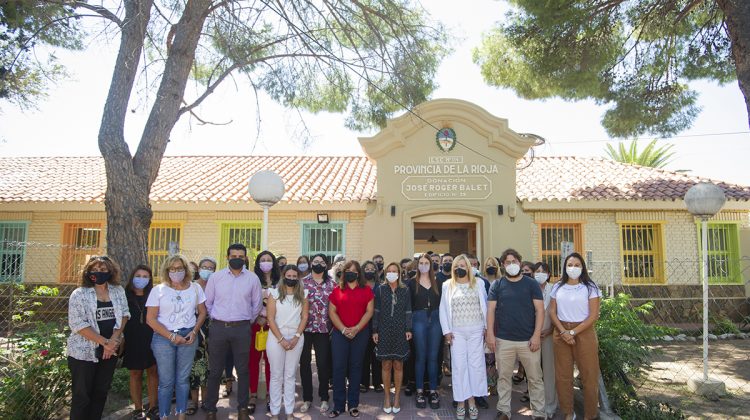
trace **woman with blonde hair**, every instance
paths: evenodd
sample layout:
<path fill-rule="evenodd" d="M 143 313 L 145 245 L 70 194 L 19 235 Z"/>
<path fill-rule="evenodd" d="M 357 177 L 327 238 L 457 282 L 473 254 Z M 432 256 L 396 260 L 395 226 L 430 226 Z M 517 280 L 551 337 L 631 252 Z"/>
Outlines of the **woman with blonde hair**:
<path fill-rule="evenodd" d="M 486 327 L 487 299 L 484 285 L 478 282 L 472 272 L 470 260 L 464 253 L 453 260 L 451 278 L 443 283 L 440 307 L 440 322 L 446 342 L 451 345 L 452 379 L 453 398 L 457 403 L 456 417 L 460 420 L 466 417 L 465 401 L 469 400 L 469 419 L 476 420 L 479 414 L 474 397 L 482 397 L 487 395 L 487 382 L 484 355 L 484 339 Z"/>
<path fill-rule="evenodd" d="M 71 419 L 101 418 L 117 362 L 117 350 L 122 340 L 122 334 L 130 314 L 125 292 L 120 285 L 120 267 L 107 256 L 92 256 L 83 270 L 80 286 L 72 292 L 69 299 L 68 320 L 71 332 L 67 342 L 67 358 L 72 380 L 72 396 L 70 414 Z"/>
<path fill-rule="evenodd" d="M 409 289 L 401 282 L 400 268 L 397 263 L 392 262 L 384 269 L 385 284 L 378 286 L 375 290 L 375 314 L 372 321 L 373 339 L 376 345 L 376 356 L 382 363 L 382 375 L 385 392 L 383 411 L 388 414 L 400 412 L 400 388 L 403 378 L 403 363 L 409 356 L 409 346 L 408 342 L 412 337 L 412 308 Z M 390 401 L 391 369 L 394 373 L 395 394 L 393 406 Z"/>
<path fill-rule="evenodd" d="M 489 256 L 485 261 L 483 265 L 483 274 L 486 279 L 491 283 L 498 279 L 502 277 L 502 273 L 499 267 L 498 261 L 495 257 Z"/>
<path fill-rule="evenodd" d="M 272 336 L 267 341 L 266 350 L 271 369 L 271 375 L 269 387 L 270 403 L 270 413 L 273 419 L 277 419 L 283 402 L 287 419 L 293 419 L 293 412 L 295 400 L 295 381 L 296 373 L 303 347 L 304 339 L 303 334 L 307 323 L 309 308 L 306 291 L 301 282 L 301 272 L 297 266 L 287 264 L 281 274 L 281 279 L 275 288 L 269 289 L 269 296 L 266 307 L 268 323 Z"/>
<path fill-rule="evenodd" d="M 146 303 L 148 324 L 154 331 L 151 346 L 156 359 L 159 378 L 158 394 L 159 404 L 159 416 L 163 419 L 170 415 L 172 394 L 176 397 L 176 413 L 179 419 L 185 419 L 189 389 L 189 378 L 198 342 L 199 331 L 207 316 L 205 304 L 206 299 L 203 289 L 197 284 L 192 282 L 193 276 L 192 269 L 188 261 L 184 256 L 177 254 L 166 258 L 160 271 L 160 284 L 153 288 Z"/>

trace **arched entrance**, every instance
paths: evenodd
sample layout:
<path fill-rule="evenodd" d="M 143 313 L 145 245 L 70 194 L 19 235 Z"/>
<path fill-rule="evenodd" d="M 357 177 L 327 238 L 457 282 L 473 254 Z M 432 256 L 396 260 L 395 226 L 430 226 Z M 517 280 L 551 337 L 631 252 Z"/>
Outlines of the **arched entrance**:
<path fill-rule="evenodd" d="M 431 251 L 442 254 L 448 252 L 454 255 L 467 252 L 476 255 L 481 253 L 481 244 L 479 232 L 481 232 L 481 219 L 475 216 L 460 214 L 444 214 L 429 214 L 412 218 L 414 244 L 413 248 L 415 253 L 422 253 Z"/>

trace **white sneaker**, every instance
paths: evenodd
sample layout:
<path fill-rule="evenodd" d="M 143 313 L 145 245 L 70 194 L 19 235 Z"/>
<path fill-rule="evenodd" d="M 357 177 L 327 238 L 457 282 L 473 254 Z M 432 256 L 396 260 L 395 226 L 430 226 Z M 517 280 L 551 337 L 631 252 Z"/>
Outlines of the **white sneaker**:
<path fill-rule="evenodd" d="M 321 401 L 320 412 L 324 413 L 328 411 L 329 410 L 329 406 L 328 401 L 323 401 L 322 403 Z"/>
<path fill-rule="evenodd" d="M 302 413 L 306 413 L 309 409 L 312 403 L 309 401 L 304 401 L 300 408 L 300 412 Z"/>

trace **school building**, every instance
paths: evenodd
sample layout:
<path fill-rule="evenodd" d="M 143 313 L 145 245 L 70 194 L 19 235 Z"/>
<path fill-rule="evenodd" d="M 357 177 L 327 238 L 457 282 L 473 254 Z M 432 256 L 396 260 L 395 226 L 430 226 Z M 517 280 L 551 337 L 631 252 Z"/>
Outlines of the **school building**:
<path fill-rule="evenodd" d="M 366 156 L 333 157 L 317 156 L 195 156 L 165 157 L 150 196 L 154 215 L 149 235 L 149 260 L 154 265 L 176 249 L 195 259 L 208 254 L 221 260 L 229 243 L 240 242 L 259 251 L 263 210 L 249 198 L 248 178 L 259 170 L 273 170 L 284 179 L 286 192 L 281 202 L 271 208 L 268 227 L 269 249 L 294 261 L 297 256 L 323 252 L 363 260 L 382 253 L 389 262 L 424 251 L 476 254 L 481 261 L 513 246 L 528 260 L 549 262 L 558 274 L 560 253 L 574 250 L 588 256 L 597 282 L 617 287 L 630 286 L 628 290 L 641 297 L 666 296 L 689 298 L 700 295 L 700 230 L 697 222 L 687 211 L 682 197 L 700 178 L 688 174 L 618 163 L 607 159 L 574 156 L 523 158 L 536 139 L 510 130 L 508 122 L 471 103 L 453 99 L 438 99 L 421 104 L 415 111 L 393 119 L 376 136 L 358 139 Z M 103 201 L 106 183 L 103 160 L 98 157 L 55 157 L 15 158 L 0 157 L 0 281 L 76 283 L 83 262 L 106 247 L 106 220 Z M 725 191 L 727 203 L 709 223 L 710 283 L 735 286 L 725 297 L 747 302 L 750 273 L 750 187 L 714 181 Z"/>

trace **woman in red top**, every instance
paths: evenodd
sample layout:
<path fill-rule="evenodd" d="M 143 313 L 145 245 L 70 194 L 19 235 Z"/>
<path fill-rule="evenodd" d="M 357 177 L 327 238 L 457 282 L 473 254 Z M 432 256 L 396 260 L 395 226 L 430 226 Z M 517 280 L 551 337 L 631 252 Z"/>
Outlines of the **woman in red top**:
<path fill-rule="evenodd" d="M 334 328 L 331 339 L 333 366 L 333 392 L 334 408 L 329 414 L 330 418 L 338 417 L 345 409 L 347 402 L 350 416 L 358 417 L 359 392 L 362 370 L 363 356 L 370 336 L 369 323 L 374 311 L 374 295 L 372 290 L 367 286 L 360 265 L 357 261 L 352 260 L 345 263 L 341 274 L 338 279 L 338 285 L 331 294 L 329 300 L 329 316 Z M 348 371 L 348 392 L 346 386 L 347 380 Z"/>

